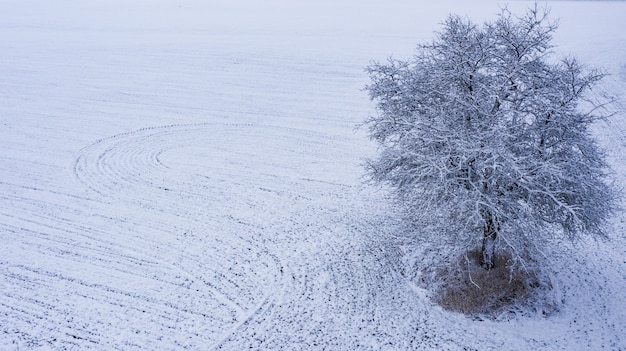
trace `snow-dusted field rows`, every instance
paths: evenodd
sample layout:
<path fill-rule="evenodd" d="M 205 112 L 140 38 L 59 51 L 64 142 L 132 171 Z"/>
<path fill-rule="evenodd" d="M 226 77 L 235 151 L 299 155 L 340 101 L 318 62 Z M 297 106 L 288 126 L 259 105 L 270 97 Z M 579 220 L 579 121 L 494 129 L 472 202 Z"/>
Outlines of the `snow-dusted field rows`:
<path fill-rule="evenodd" d="M 411 1 L 398 1 L 393 8 L 383 1 L 334 3 L 327 1 L 298 5 L 277 0 L 266 3 L 195 1 L 99 1 L 87 3 L 69 0 L 53 4 L 42 1 L 8 1 L 0 3 L 0 349 L 196 350 L 291 349 L 295 350 L 526 349 L 626 349 L 626 295 L 624 223 L 616 218 L 613 244 L 600 243 L 555 263 L 564 272 L 556 279 L 565 308 L 553 317 L 497 323 L 473 321 L 434 306 L 411 280 L 414 271 L 401 266 L 406 261 L 396 219 L 384 192 L 363 183 L 361 161 L 376 150 L 363 131 L 353 127 L 373 111 L 362 86 L 367 83 L 363 68 L 370 59 L 409 55 L 417 41 L 426 40 L 448 12 L 458 12 L 479 19 L 499 11 L 496 2 L 482 0 L 470 6 L 449 1 L 427 6 Z M 562 36 L 557 43 L 615 74 L 607 83 L 618 95 L 626 92 L 626 31 L 619 14 L 626 13 L 624 3 L 558 3 L 553 6 L 555 17 L 562 17 Z M 597 126 L 620 182 L 624 182 L 625 116 L 620 113 L 609 126 Z"/>

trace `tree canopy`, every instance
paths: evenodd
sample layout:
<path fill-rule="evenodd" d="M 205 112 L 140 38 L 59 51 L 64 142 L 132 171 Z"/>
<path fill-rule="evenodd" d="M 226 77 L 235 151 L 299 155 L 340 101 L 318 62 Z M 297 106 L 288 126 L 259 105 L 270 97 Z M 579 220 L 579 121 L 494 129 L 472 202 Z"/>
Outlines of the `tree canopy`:
<path fill-rule="evenodd" d="M 494 21 L 478 25 L 458 16 L 449 16 L 432 42 L 419 45 L 414 57 L 406 61 L 391 59 L 384 63 L 374 63 L 366 68 L 372 82 L 365 88 L 377 105 L 377 114 L 366 121 L 371 138 L 379 142 L 381 147 L 379 156 L 369 161 L 367 167 L 372 180 L 392 185 L 400 201 L 417 224 L 425 231 L 456 238 L 465 245 L 482 245 L 482 265 L 486 268 L 493 266 L 494 249 L 503 245 L 518 253 L 538 244 L 542 238 L 561 234 L 576 238 L 581 234 L 603 235 L 604 224 L 613 207 L 615 192 L 605 181 L 608 169 L 604 156 L 589 131 L 590 124 L 603 116 L 603 104 L 594 99 L 593 88 L 604 76 L 603 72 L 584 66 L 575 58 L 554 59 L 552 37 L 558 26 L 548 20 L 548 11 L 534 7 L 518 18 L 505 8 Z"/>

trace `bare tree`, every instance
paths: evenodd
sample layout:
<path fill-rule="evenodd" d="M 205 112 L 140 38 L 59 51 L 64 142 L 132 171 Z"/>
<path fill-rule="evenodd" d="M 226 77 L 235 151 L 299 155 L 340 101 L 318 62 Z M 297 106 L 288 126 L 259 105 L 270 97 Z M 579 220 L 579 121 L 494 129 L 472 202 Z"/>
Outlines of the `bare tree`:
<path fill-rule="evenodd" d="M 504 9 L 495 21 L 478 25 L 457 16 L 450 16 L 432 42 L 419 45 L 415 56 L 407 61 L 389 59 L 385 64 L 375 63 L 366 68 L 372 82 L 366 88 L 377 105 L 378 114 L 366 121 L 371 138 L 381 143 L 380 155 L 368 163 L 368 172 L 375 181 L 391 184 L 397 192 L 398 198 L 420 226 L 443 235 L 465 238 L 481 245 L 481 265 L 487 269 L 493 268 L 495 248 L 504 243 L 516 251 L 538 245 L 541 237 L 561 234 L 575 238 L 581 234 L 604 235 L 603 226 L 613 207 L 616 192 L 605 182 L 607 167 L 603 155 L 588 130 L 590 123 L 604 117 L 601 100 L 594 99 L 592 87 L 602 79 L 604 73 L 586 67 L 574 58 L 554 59 L 551 41 L 557 25 L 547 20 L 548 10 L 535 7 L 519 18 Z"/>

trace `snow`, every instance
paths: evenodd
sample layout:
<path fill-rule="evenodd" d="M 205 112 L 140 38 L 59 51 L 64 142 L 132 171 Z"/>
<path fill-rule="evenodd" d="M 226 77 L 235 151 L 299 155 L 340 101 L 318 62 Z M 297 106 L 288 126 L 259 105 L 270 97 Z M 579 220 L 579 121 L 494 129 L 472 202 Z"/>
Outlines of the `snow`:
<path fill-rule="evenodd" d="M 626 349 L 626 248 L 624 216 L 620 211 L 612 223 L 612 242 L 563 243 L 577 250 L 555 259 L 555 295 L 561 302 L 561 311 L 547 318 L 541 316 L 504 321 L 476 321 L 438 308 L 408 274 L 407 263 L 420 264 L 397 235 L 401 226 L 385 191 L 364 183 L 361 160 L 377 151 L 358 124 L 375 111 L 362 88 L 368 82 L 362 67 L 388 56 L 408 57 L 418 41 L 428 40 L 448 13 L 455 12 L 477 20 L 492 18 L 502 4 L 489 0 L 421 4 L 414 1 L 322 1 L 297 3 L 284 0 L 255 1 L 77 1 L 6 0 L 0 3 L 0 244 L 0 349 L 5 350 L 155 350 L 203 349 L 464 350 L 563 350 Z M 612 73 L 605 84 L 624 106 L 626 87 L 626 26 L 620 16 L 626 12 L 626 2 L 558 2 L 549 3 L 562 25 L 555 40 L 561 50 Z M 596 125 L 596 133 L 607 150 L 617 184 L 626 185 L 626 114 L 621 110 L 608 123 Z M 508 7 L 520 11 L 533 3 L 513 2 Z"/>

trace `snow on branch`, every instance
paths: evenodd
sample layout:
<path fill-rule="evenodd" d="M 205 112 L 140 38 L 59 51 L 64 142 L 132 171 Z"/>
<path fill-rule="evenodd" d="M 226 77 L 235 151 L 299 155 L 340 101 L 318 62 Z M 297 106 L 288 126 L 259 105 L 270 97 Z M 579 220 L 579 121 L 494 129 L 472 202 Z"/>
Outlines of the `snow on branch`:
<path fill-rule="evenodd" d="M 536 6 L 519 18 L 504 9 L 495 21 L 478 25 L 457 16 L 450 16 L 432 42 L 420 45 L 414 57 L 407 61 L 389 59 L 386 63 L 373 63 L 366 70 L 372 81 L 366 88 L 372 100 L 376 102 L 378 114 L 366 121 L 371 138 L 381 143 L 381 152 L 377 159 L 370 160 L 367 167 L 372 180 L 393 185 L 400 201 L 418 224 L 442 235 L 476 237 L 483 240 L 483 247 L 492 248 L 499 237 L 506 238 L 506 246 L 531 247 L 536 234 L 558 229 L 572 238 L 584 233 L 602 234 L 603 224 L 614 207 L 615 191 L 605 183 L 607 166 L 598 147 L 588 131 L 589 124 L 602 116 L 607 101 L 592 94 L 592 88 L 605 76 L 602 72 L 585 66 L 573 58 L 552 60 L 552 37 L 558 25 L 548 21 L 548 11 Z M 489 268 L 492 253 L 486 252 L 483 263 Z"/>

